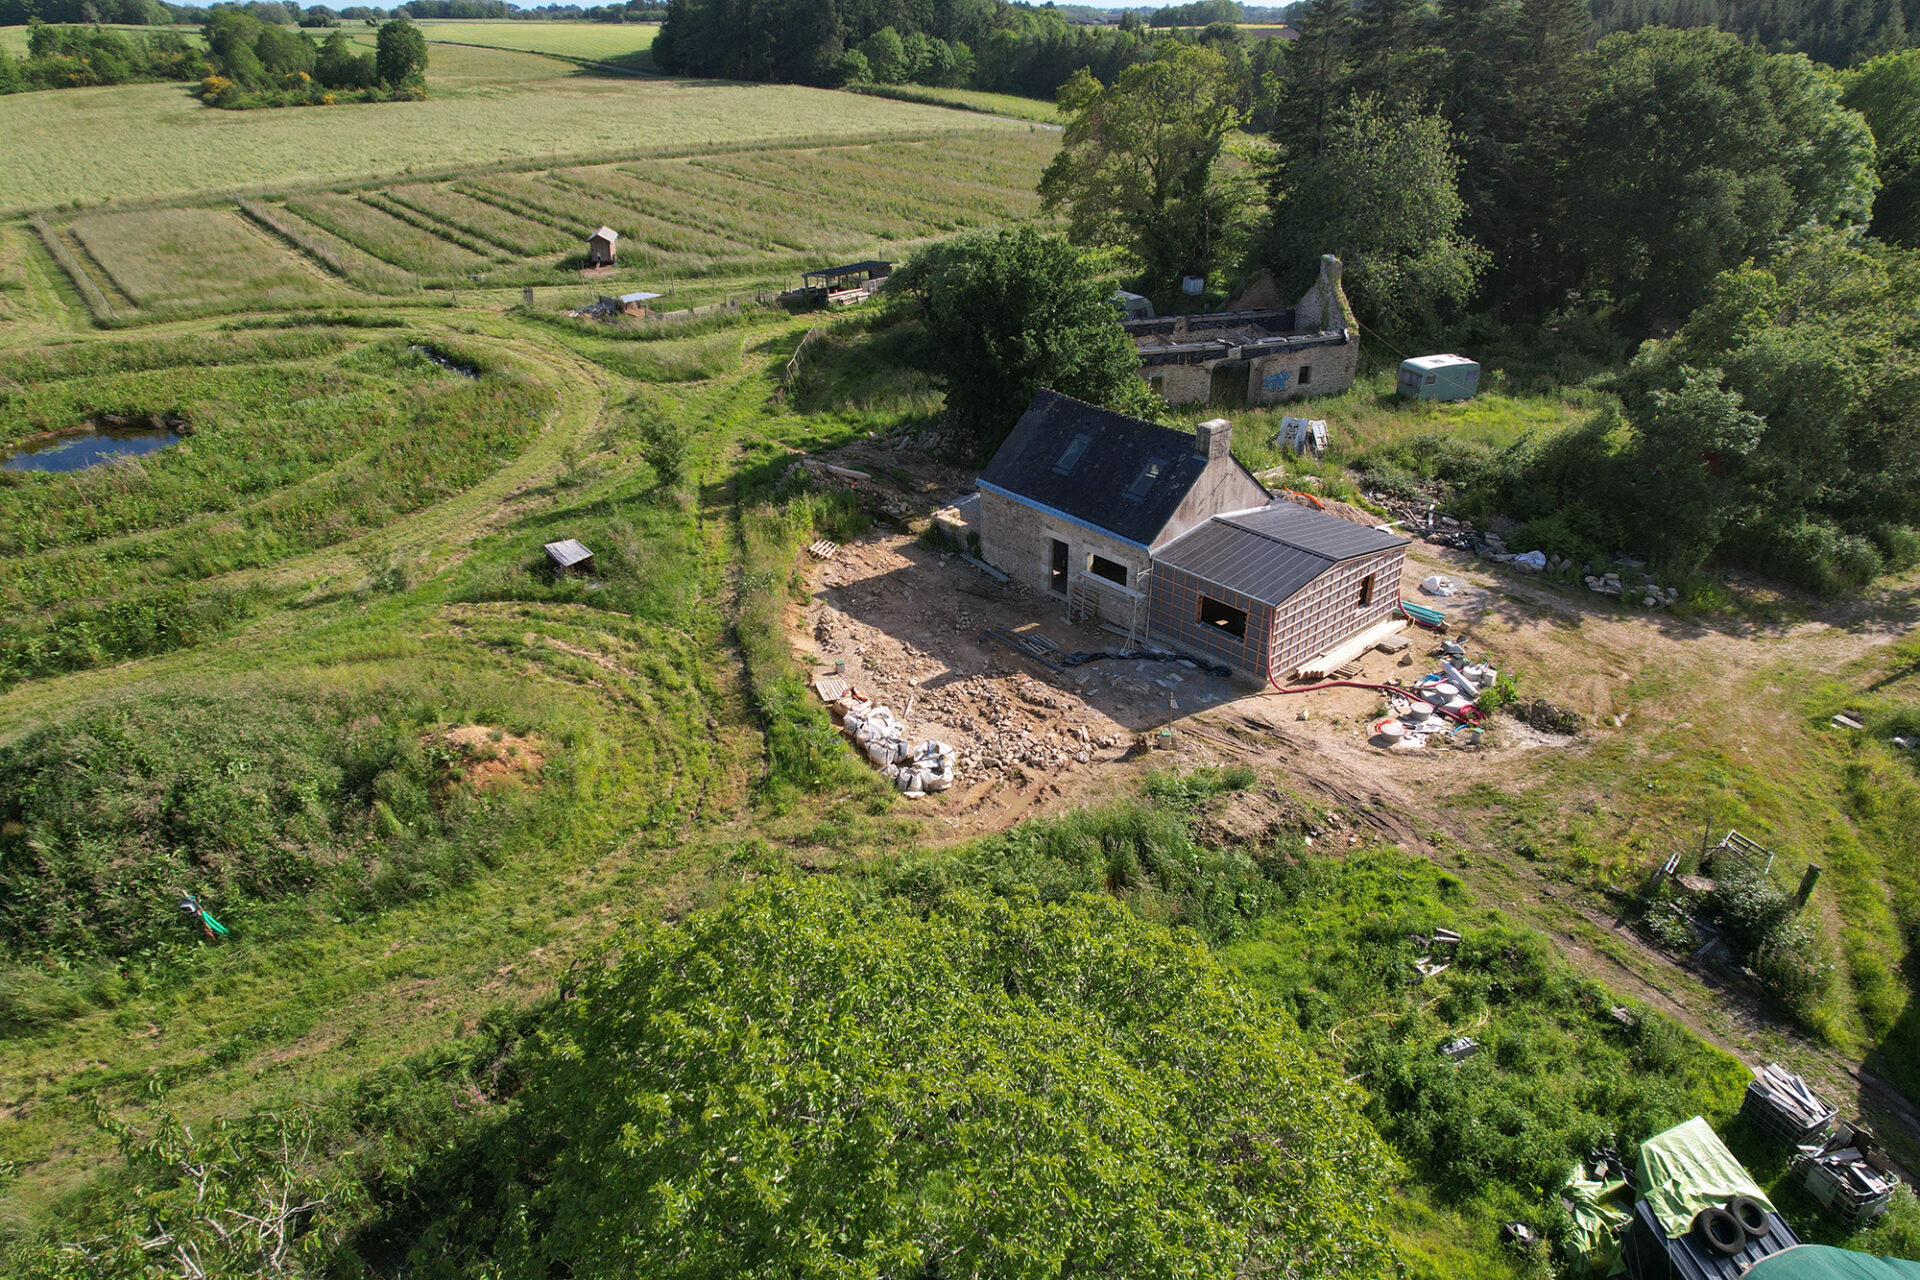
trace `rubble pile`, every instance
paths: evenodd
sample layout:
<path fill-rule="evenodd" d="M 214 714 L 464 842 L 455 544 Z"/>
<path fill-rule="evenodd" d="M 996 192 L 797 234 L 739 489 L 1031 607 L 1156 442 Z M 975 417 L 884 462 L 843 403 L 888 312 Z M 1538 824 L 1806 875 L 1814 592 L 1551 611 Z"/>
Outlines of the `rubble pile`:
<path fill-rule="evenodd" d="M 1073 764 L 1090 764 L 1092 752 L 1126 745 L 1126 735 L 1100 731 L 1094 717 L 1078 698 L 1017 675 L 1010 680 L 976 676 L 925 692 L 919 704 L 930 714 L 971 739 L 959 761 L 962 769 L 998 774 L 1022 768 L 1054 773 Z"/>
<path fill-rule="evenodd" d="M 913 513 L 911 505 L 875 482 L 871 473 L 829 463 L 808 455 L 795 460 L 786 470 L 785 479 L 790 482 L 804 479 L 812 488 L 830 490 L 835 489 L 859 493 L 864 508 L 903 526 Z"/>

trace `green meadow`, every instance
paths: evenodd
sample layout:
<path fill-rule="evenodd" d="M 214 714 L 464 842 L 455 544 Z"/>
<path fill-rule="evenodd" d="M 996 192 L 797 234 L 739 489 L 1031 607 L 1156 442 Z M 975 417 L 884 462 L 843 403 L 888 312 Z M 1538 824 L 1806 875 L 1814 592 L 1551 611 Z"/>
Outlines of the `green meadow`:
<path fill-rule="evenodd" d="M 421 102 L 340 105 L 322 110 L 218 111 L 203 106 L 180 85 L 138 85 L 20 94 L 0 98 L 0 138 L 5 138 L 8 163 L 0 167 L 0 214 L 58 205 L 238 191 L 504 164 L 526 164 L 764 142 L 974 131 L 995 126 L 967 113 L 799 87 L 693 82 L 589 72 L 547 56 L 437 44 L 432 49 L 430 98 Z"/>
<path fill-rule="evenodd" d="M 903 359 L 916 330 L 884 308 L 795 316 L 758 298 L 833 260 L 903 256 L 943 235 L 1040 218 L 1034 185 L 1060 138 L 992 95 L 910 90 L 884 96 L 592 72 L 578 62 L 644 63 L 652 25 L 435 22 L 427 102 L 227 114 L 159 85 L 0 97 L 0 449 L 94 422 L 173 421 L 182 439 L 142 457 L 65 474 L 0 471 L 0 1268 L 133 1204 L 134 1186 L 96 1110 L 146 1122 L 303 1115 L 316 1127 L 313 1170 L 347 1189 L 311 1242 L 313 1275 L 472 1265 L 500 1214 L 476 1185 L 527 1144 L 518 1089 L 542 1024 L 635 921 L 680 920 L 761 879 L 805 875 L 861 895 L 1104 893 L 1207 950 L 1344 1080 L 1398 1156 L 1391 1232 L 1415 1280 L 1545 1277 L 1551 1259 L 1497 1243 L 1509 1217 L 1552 1226 L 1555 1189 L 1575 1155 L 1704 1113 L 1814 1236 L 1891 1254 L 1920 1251 L 1920 1207 L 1856 1237 L 1819 1225 L 1765 1145 L 1735 1119 L 1746 1056 L 1791 1059 L 1867 1114 L 1885 1102 L 1851 1073 L 1860 1065 L 1912 1093 L 1916 1019 L 1902 969 L 1920 914 L 1911 848 L 1920 776 L 1884 739 L 1920 728 L 1920 663 L 1902 605 L 1813 634 L 1806 609 L 1740 613 L 1710 580 L 1655 621 L 1560 583 L 1456 567 L 1487 599 L 1467 638 L 1511 656 L 1523 693 L 1580 703 L 1586 735 L 1339 791 L 1287 761 L 1275 731 L 1211 722 L 1230 764 L 1199 737 L 1119 766 L 1098 791 L 996 832 L 957 841 L 941 800 L 905 803 L 844 743 L 809 685 L 789 631 L 818 537 L 850 544 L 883 523 L 862 493 L 818 488 L 795 461 L 937 424 L 943 401 Z M 1709 983 L 1615 919 L 1621 894 L 1706 816 L 1779 845 L 1784 876 L 1818 860 L 1836 982 L 1798 1023 Z M 1277 412 L 1234 410 L 1236 453 L 1251 467 L 1360 502 L 1425 466 L 1483 467 L 1611 412 L 1607 391 L 1491 360 L 1484 395 L 1461 405 L 1401 404 L 1386 354 L 1346 393 L 1311 406 L 1335 428 L 1326 459 L 1282 455 Z M 739 302 L 697 319 L 584 321 L 564 313 L 596 295 L 666 286 L 665 306 Z M 1420 979 L 1418 936 L 1444 926 L 1466 935 L 1452 969 Z M 595 550 L 592 579 L 550 577 L 541 546 L 567 537 Z M 622 232 L 617 270 L 583 278 L 581 240 L 603 222 Z M 179 916 L 192 892 L 232 931 L 216 943 Z M 1437 1048 L 1463 1034 L 1485 1050 L 1457 1068 Z M 1867 716 L 1868 733 L 1832 732 L 1840 708 Z M 811 336 L 805 380 L 790 388 L 788 365 Z"/>

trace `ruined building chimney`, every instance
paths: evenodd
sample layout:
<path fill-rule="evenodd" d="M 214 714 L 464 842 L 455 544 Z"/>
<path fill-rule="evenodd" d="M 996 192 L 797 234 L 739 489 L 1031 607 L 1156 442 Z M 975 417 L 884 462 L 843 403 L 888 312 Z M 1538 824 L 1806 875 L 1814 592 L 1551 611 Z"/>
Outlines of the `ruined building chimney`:
<path fill-rule="evenodd" d="M 1195 452 L 1197 456 L 1210 460 L 1226 458 L 1230 453 L 1232 427 L 1229 419 L 1217 418 L 1198 424 L 1195 431 Z"/>

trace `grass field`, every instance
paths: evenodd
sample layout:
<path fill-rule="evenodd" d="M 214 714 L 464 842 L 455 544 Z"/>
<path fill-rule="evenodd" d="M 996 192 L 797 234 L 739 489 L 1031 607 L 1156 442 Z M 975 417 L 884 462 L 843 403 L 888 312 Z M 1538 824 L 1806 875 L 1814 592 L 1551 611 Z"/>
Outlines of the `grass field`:
<path fill-rule="evenodd" d="M 656 23 L 636 24 L 502 20 L 429 20 L 416 21 L 430 42 L 481 46 L 550 55 L 586 62 L 596 62 L 642 70 L 652 70 L 652 43 L 660 27 Z"/>
<path fill-rule="evenodd" d="M 782 280 L 783 273 L 833 258 L 902 255 L 911 244 L 960 229 L 1029 219 L 1038 213 L 1033 184 L 1057 144 L 1052 133 L 992 129 L 928 140 L 793 147 L 525 171 L 482 171 L 444 180 L 312 191 L 241 203 L 244 216 L 198 207 L 49 219 L 52 235 L 71 250 L 69 260 L 106 298 L 104 318 L 123 323 L 180 313 L 286 305 L 301 297 L 340 296 L 340 280 L 382 295 L 445 287 L 575 284 L 584 237 L 602 223 L 621 231 L 620 270 L 595 282 L 602 292 L 625 284 L 661 293 L 680 281 L 736 281 L 748 293 Z"/>
<path fill-rule="evenodd" d="M 230 112 L 207 109 L 176 85 L 141 85 L 10 95 L 0 103 L 0 213 L 61 204 L 315 183 L 506 162 L 537 163 L 549 157 L 588 157 L 767 140 L 934 133 L 995 127 L 973 116 L 932 107 L 791 86 L 699 83 L 572 71 L 554 59 L 503 51 L 435 45 L 429 75 L 432 96 L 424 102 L 342 105 L 324 109 Z"/>
<path fill-rule="evenodd" d="M 184 208 L 133 214 L 88 215 L 74 220 L 68 229 L 116 288 L 141 308 L 196 307 L 218 303 L 233 309 L 288 306 L 319 301 L 338 289 L 314 267 L 234 214 L 223 210 Z"/>

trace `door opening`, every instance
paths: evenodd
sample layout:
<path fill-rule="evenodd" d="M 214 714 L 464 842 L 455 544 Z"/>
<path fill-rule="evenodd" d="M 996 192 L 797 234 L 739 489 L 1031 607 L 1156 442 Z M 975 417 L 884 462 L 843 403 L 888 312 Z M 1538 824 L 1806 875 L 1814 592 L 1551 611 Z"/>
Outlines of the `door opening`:
<path fill-rule="evenodd" d="M 1054 538 L 1051 543 L 1050 565 L 1048 583 L 1048 590 L 1056 595 L 1066 596 L 1068 589 L 1069 546 L 1066 542 Z"/>

